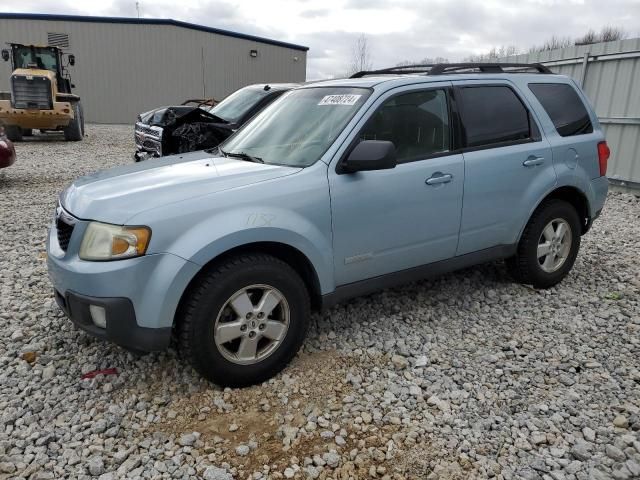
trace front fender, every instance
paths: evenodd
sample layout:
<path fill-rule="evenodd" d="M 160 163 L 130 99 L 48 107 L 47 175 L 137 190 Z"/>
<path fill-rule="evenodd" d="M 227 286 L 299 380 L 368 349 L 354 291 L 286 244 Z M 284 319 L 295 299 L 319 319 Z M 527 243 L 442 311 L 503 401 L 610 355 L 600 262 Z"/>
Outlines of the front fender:
<path fill-rule="evenodd" d="M 271 242 L 283 244 L 297 249 L 309 260 L 316 272 L 322 295 L 334 290 L 331 237 L 303 217 L 295 213 L 282 210 L 263 209 L 258 212 L 248 210 L 237 212 L 224 213 L 198 225 L 179 238 L 171 249 L 178 255 L 200 265 L 204 265 L 224 253 L 237 247 L 259 242 Z M 203 239 L 215 239 L 204 242 Z"/>
<path fill-rule="evenodd" d="M 151 226 L 152 232 L 149 253 L 171 253 L 196 264 L 202 266 L 231 249 L 258 242 L 275 242 L 295 248 L 307 258 L 315 270 L 322 295 L 334 290 L 331 219 L 330 204 L 325 165 L 321 164 L 307 168 L 295 175 L 232 189 L 220 193 L 174 203 L 140 213 L 129 220 L 128 224 L 145 225 Z"/>

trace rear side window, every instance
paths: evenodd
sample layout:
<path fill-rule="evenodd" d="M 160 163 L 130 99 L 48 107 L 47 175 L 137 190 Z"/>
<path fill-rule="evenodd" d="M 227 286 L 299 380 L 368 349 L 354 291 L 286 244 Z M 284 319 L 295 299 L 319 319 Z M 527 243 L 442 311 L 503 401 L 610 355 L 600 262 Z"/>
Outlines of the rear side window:
<path fill-rule="evenodd" d="M 594 132 L 589 115 L 584 104 L 573 87 L 567 84 L 561 84 L 545 83 L 543 84 L 529 84 L 529 87 L 541 104 L 551 119 L 558 133 L 563 137 L 589 133 Z"/>
<path fill-rule="evenodd" d="M 463 125 L 466 147 L 477 147 L 523 141 L 531 139 L 531 124 L 528 111 L 512 89 L 506 86 L 475 86 L 459 88 L 460 117 Z"/>

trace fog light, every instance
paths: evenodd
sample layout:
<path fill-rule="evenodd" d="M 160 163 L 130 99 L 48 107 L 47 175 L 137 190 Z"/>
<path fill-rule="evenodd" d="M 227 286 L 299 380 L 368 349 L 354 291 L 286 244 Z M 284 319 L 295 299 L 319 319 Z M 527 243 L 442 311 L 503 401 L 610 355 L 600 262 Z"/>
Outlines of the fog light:
<path fill-rule="evenodd" d="M 100 306 L 94 305 L 90 305 L 89 309 L 94 324 L 101 328 L 106 328 L 106 312 L 104 308 Z"/>

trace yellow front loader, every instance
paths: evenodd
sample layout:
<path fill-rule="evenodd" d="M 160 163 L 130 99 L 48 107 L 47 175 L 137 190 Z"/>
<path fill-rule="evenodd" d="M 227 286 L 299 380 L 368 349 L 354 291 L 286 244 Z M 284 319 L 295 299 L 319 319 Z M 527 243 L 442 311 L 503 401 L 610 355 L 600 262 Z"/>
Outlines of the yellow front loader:
<path fill-rule="evenodd" d="M 10 43 L 10 49 L 3 49 L 1 53 L 4 61 L 11 61 L 13 71 L 10 78 L 10 92 L 0 92 L 0 124 L 4 125 L 7 136 L 14 141 L 21 141 L 24 136 L 30 136 L 35 128 L 41 131 L 62 131 L 67 141 L 80 141 L 84 135 L 84 119 L 80 97 L 70 92 L 74 86 L 71 82 L 67 71 L 69 65 L 75 65 L 75 56 L 65 55 L 59 47 L 30 45 Z M 64 66 L 65 56 L 67 62 Z"/>

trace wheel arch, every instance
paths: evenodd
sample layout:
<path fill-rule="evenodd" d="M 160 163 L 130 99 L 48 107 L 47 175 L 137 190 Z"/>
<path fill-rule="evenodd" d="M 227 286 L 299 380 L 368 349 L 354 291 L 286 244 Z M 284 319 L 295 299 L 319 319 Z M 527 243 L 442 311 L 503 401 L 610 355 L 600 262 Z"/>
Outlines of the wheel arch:
<path fill-rule="evenodd" d="M 322 300 L 320 280 L 315 267 L 306 255 L 298 249 L 288 244 L 272 241 L 261 241 L 238 245 L 219 254 L 204 264 L 188 283 L 181 296 L 175 312 L 174 327 L 181 318 L 185 302 L 190 292 L 203 276 L 222 262 L 234 256 L 251 253 L 260 253 L 274 256 L 290 266 L 299 274 L 308 289 L 313 309 L 320 309 Z"/>
<path fill-rule="evenodd" d="M 581 227 L 581 235 L 587 233 L 591 225 L 590 208 L 588 199 L 584 192 L 575 186 L 565 185 L 556 188 L 550 192 L 537 203 L 535 207 L 531 212 L 527 221 L 521 230 L 519 237 L 520 239 L 529 220 L 536 210 L 545 202 L 552 199 L 559 199 L 565 201 L 573 206 L 576 210 L 580 219 Z"/>

